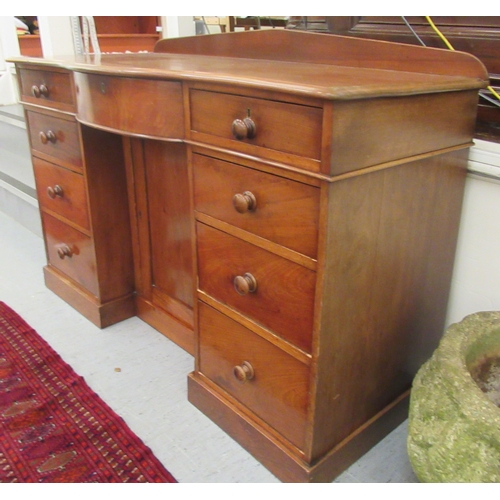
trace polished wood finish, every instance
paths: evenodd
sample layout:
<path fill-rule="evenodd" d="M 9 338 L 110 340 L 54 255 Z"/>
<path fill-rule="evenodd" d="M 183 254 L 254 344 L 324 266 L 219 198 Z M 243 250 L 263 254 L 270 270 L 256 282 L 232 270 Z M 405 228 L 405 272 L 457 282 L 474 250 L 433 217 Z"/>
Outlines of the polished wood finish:
<path fill-rule="evenodd" d="M 44 106 L 65 111 L 76 111 L 76 106 L 73 85 L 73 80 L 69 72 L 53 69 L 46 71 L 20 65 L 17 69 L 19 78 L 21 98 L 23 102 Z M 46 90 L 42 93 L 38 93 L 35 89 L 39 90 L 43 86 Z"/>
<path fill-rule="evenodd" d="M 193 238 L 191 230 L 192 210 L 187 164 L 187 154 L 183 143 L 134 139 L 125 141 L 126 160 L 134 246 L 136 297 L 138 304 L 138 315 L 174 340 L 190 353 L 194 353 L 193 324 L 194 284 L 192 250 Z M 163 314 L 156 314 L 157 309 Z"/>
<path fill-rule="evenodd" d="M 96 297 L 99 293 L 99 287 L 95 270 L 96 266 L 92 241 L 90 237 L 83 233 L 47 214 L 42 214 L 42 220 L 44 231 L 46 238 L 46 247 L 49 264 L 64 273 L 86 289 Z"/>
<path fill-rule="evenodd" d="M 197 213 L 204 214 L 232 225 L 305 255 L 317 259 L 317 239 L 319 222 L 318 218 L 320 190 L 316 187 L 262 171 L 217 157 L 213 152 L 204 151 L 204 154 L 193 154 L 194 207 Z M 301 234 L 301 238 L 296 237 L 297 230 Z"/>
<path fill-rule="evenodd" d="M 91 127 L 81 127 L 86 180 L 91 218 L 92 235 L 96 253 L 96 263 L 99 280 L 99 299 L 104 303 L 120 300 L 133 302 L 134 287 L 133 262 L 131 243 L 127 188 L 121 137 Z"/>
<path fill-rule="evenodd" d="M 184 130 L 181 83 L 173 82 L 153 80 L 141 80 L 80 73 L 75 73 L 76 90 L 80 121 L 117 132 L 182 139 Z M 137 102 L 138 106 L 131 106 L 130 102 Z"/>
<path fill-rule="evenodd" d="M 200 303 L 200 369 L 203 374 L 246 406 L 251 408 L 256 415 L 269 425 L 274 427 L 295 445 L 300 448 L 304 445 L 304 429 L 306 420 L 309 367 L 247 329 L 237 322 L 220 313 L 204 303 Z"/>
<path fill-rule="evenodd" d="M 476 116 L 477 100 L 477 92 L 465 91 L 445 94 L 402 97 L 398 99 L 384 97 L 367 101 L 343 102 L 335 103 L 333 111 L 335 118 L 332 133 L 332 142 L 330 167 L 332 174 L 342 174 L 356 169 L 398 160 L 410 156 L 415 156 L 433 151 L 461 145 L 470 141 L 474 131 L 474 123 L 469 119 Z M 392 141 L 388 138 L 398 135 L 401 126 L 408 133 L 399 141 Z M 348 146 L 347 136 L 356 137 L 356 147 Z"/>
<path fill-rule="evenodd" d="M 79 130 L 77 122 L 72 117 L 64 116 L 56 117 L 41 113 L 29 110 L 26 114 L 31 148 L 33 153 L 38 156 L 49 161 L 53 161 L 72 170 L 81 171 L 83 166 L 79 140 Z"/>
<path fill-rule="evenodd" d="M 133 298 L 134 280 L 127 191 L 122 143 L 120 136 L 80 125 L 71 111 L 77 110 L 72 73 L 55 68 L 41 70 L 21 65 L 19 71 L 21 94 L 25 107 L 38 196 L 42 217 L 48 264 L 45 270 L 46 285 L 99 326 L 103 327 L 136 314 Z"/>
<path fill-rule="evenodd" d="M 197 224 L 199 285 L 200 290 L 256 321 L 270 328 L 278 335 L 310 353 L 311 347 L 311 336 L 313 323 L 314 295 L 316 276 L 314 272 L 306 268 L 223 232 L 200 223 Z M 248 273 L 254 277 L 255 283 L 254 288 L 250 285 L 247 293 L 239 293 L 235 288 L 235 279 Z"/>
<path fill-rule="evenodd" d="M 188 398 L 284 481 L 330 481 L 406 417 L 408 396 L 414 374 L 436 346 L 443 331 L 466 172 L 467 153 L 473 133 L 478 89 L 485 88 L 487 73 L 478 60 L 466 54 L 288 30 L 259 31 L 161 40 L 154 54 L 85 56 L 53 61 L 19 59 L 19 69 L 64 74 L 75 81 L 76 113 L 51 106 L 40 88 L 44 81 L 32 78 L 25 88 L 38 87 L 25 101 L 41 202 L 49 261 L 45 271 L 47 285 L 101 326 L 135 313 L 195 356 L 195 369 L 189 376 Z M 63 204 L 67 193 L 76 205 L 87 203 L 88 226 Z M 75 129 L 72 151 L 78 160 L 54 147 Z M 87 202 L 67 179 L 68 173 L 80 176 L 87 195 Z"/>
<path fill-rule="evenodd" d="M 455 152 L 438 155 L 334 183 L 329 188 L 327 204 L 329 223 L 337 229 L 329 233 L 325 242 L 323 259 L 330 272 L 322 277 L 322 295 L 329 298 L 327 307 L 323 307 L 319 317 L 321 333 L 317 340 L 319 349 L 314 426 L 322 429 L 311 442 L 310 458 L 314 461 L 410 387 L 413 376 L 423 362 L 430 357 L 444 330 L 447 301 L 452 272 L 455 244 L 460 218 L 461 196 L 441 197 L 443 191 L 459 193 L 462 189 L 466 172 L 466 149 Z M 334 427 L 327 415 L 336 415 Z M 363 393 L 363 403 L 356 397 Z M 342 300 L 331 300 L 335 296 Z"/>
<path fill-rule="evenodd" d="M 472 54 L 482 61 L 488 71 L 491 86 L 499 93 L 500 87 L 500 16 L 432 16 L 433 22 L 457 51 L 462 51 Z M 408 28 L 401 17 L 395 16 L 332 16 L 324 18 L 324 23 L 327 27 L 327 31 L 334 34 L 418 45 L 421 43 Z M 500 142 L 500 108 L 482 97 L 479 102 L 475 135 L 479 138 Z M 406 19 L 420 38 L 428 47 L 445 48 L 445 44 L 429 24 L 424 16 L 408 16 Z M 488 91 L 489 96 L 494 99 L 493 95 Z"/>
<path fill-rule="evenodd" d="M 227 88 L 219 87 L 218 92 L 195 88 L 190 90 L 190 112 L 191 136 L 194 140 L 221 146 L 258 156 L 268 156 L 272 159 L 289 160 L 289 156 L 307 159 L 301 163 L 306 169 L 319 170 L 318 161 L 321 155 L 321 129 L 323 116 L 321 107 L 264 99 L 255 99 L 254 94 L 244 95 L 241 90 L 237 96 L 229 92 Z"/>
<path fill-rule="evenodd" d="M 33 164 L 37 189 L 39 195 L 38 200 L 42 210 L 56 214 L 63 218 L 68 222 L 72 222 L 83 229 L 89 231 L 90 227 L 86 190 L 83 175 L 74 172 L 70 170 L 48 162 L 33 156 Z"/>
<path fill-rule="evenodd" d="M 270 85 L 279 74 L 280 69 L 267 61 L 303 63 L 307 64 L 324 64 L 325 68 L 314 68 L 317 76 L 321 79 L 321 73 L 335 66 L 357 68 L 358 75 L 364 74 L 366 69 L 394 69 L 401 72 L 411 72 L 414 79 L 417 74 L 460 76 L 464 76 L 474 79 L 487 79 L 487 73 L 482 63 L 468 54 L 394 43 L 390 44 L 379 41 L 337 36 L 332 40 L 328 34 L 297 32 L 292 33 L 287 30 L 263 30 L 257 36 L 250 32 L 242 32 L 223 34 L 216 36 L 201 36 L 159 40 L 154 51 L 171 54 L 202 55 L 215 55 L 222 57 L 252 59 L 259 60 L 261 71 L 256 71 L 254 85 L 258 85 L 260 76 L 268 80 Z M 399 74 L 388 78 L 392 81 L 401 83 L 400 77 L 404 80 L 410 75 Z M 230 64 L 234 65 L 234 77 L 238 80 L 239 66 L 238 61 L 230 60 Z M 289 78 L 297 71 L 308 68 L 300 67 L 288 68 Z M 342 81 L 338 81 L 335 90 L 342 91 Z M 356 88 L 357 92 L 363 92 L 369 89 L 369 84 L 366 89 Z M 276 88 L 287 88 L 284 83 Z M 273 75 L 272 67 L 279 72 Z M 420 76 L 413 82 L 418 85 Z M 369 72 L 374 77 L 377 72 Z M 294 50 L 289 50 L 292 43 Z M 462 85 L 467 85 L 462 79 Z"/>

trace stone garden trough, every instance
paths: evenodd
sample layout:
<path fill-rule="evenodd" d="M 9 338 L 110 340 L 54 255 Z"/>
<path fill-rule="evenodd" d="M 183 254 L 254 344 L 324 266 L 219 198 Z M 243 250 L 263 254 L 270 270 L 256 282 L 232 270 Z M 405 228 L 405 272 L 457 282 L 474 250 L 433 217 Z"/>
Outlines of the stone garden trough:
<path fill-rule="evenodd" d="M 450 326 L 445 333 L 438 347 L 432 356 L 421 368 L 415 377 L 410 401 L 408 441 L 408 455 L 416 475 L 421 482 L 500 482 L 500 389 L 500 312 L 480 312 L 466 317 L 460 322 Z"/>

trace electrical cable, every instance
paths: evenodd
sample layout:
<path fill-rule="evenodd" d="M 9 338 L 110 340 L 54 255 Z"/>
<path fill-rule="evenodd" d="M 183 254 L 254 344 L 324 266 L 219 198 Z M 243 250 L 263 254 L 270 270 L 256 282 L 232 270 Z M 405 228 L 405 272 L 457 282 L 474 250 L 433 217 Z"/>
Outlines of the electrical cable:
<path fill-rule="evenodd" d="M 451 44 L 441 32 L 434 23 L 430 17 L 431 16 L 425 16 L 426 20 L 436 33 L 442 40 L 448 48 L 449 49 L 453 51 L 455 50 L 453 46 Z"/>
<path fill-rule="evenodd" d="M 453 51 L 455 50 L 453 46 L 451 44 L 436 26 L 430 17 L 431 16 L 425 16 L 425 17 L 427 21 L 436 33 L 438 35 L 448 48 L 448 49 Z M 490 85 L 486 88 L 500 101 L 500 96 Z M 496 105 L 500 107 L 500 104 L 495 102 Z M 490 99 L 486 98 L 491 102 L 494 102 Z M 484 97 L 486 96 L 482 94 L 480 94 Z"/>
<path fill-rule="evenodd" d="M 419 36 L 404 16 L 401 16 L 406 25 L 421 44 L 422 45 L 425 47 L 426 45 L 425 43 Z"/>

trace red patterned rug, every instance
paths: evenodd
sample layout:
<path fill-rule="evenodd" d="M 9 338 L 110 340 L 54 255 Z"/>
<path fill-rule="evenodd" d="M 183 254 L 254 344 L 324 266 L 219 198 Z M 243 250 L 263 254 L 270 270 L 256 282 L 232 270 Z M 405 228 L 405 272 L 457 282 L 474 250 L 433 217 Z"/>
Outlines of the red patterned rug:
<path fill-rule="evenodd" d="M 0 301 L 0 483 L 175 483 L 176 481 L 138 437 L 129 429 L 125 422 L 104 403 L 58 354 L 19 316 L 4 303 Z"/>

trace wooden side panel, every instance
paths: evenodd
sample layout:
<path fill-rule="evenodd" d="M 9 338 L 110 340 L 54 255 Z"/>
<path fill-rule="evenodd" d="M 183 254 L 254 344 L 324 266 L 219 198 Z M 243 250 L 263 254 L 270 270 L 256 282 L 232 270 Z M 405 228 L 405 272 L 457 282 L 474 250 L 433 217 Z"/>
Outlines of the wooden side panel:
<path fill-rule="evenodd" d="M 316 402 L 314 425 L 317 431 L 312 444 L 312 458 L 318 458 L 408 389 L 414 375 L 422 363 L 431 355 L 443 332 L 465 181 L 467 149 L 458 152 L 445 154 L 333 183 L 330 188 L 328 213 L 329 223 L 324 266 L 323 304 L 321 314 L 320 352 L 318 360 L 318 383 L 313 398 Z"/>
<path fill-rule="evenodd" d="M 173 144 L 151 141 L 145 141 L 145 164 L 148 199 L 148 211 L 151 247 L 152 285 L 160 290 L 167 296 L 192 309 L 194 301 L 193 294 L 193 276 L 191 246 L 191 219 L 189 185 L 188 181 L 186 151 L 184 144 Z"/>
<path fill-rule="evenodd" d="M 470 143 L 473 133 L 477 107 L 477 91 L 466 91 L 435 94 L 361 100 L 346 102 L 336 101 L 333 107 L 333 126 L 330 173 L 335 175 L 412 156 Z"/>
<path fill-rule="evenodd" d="M 99 297 L 102 303 L 130 294 L 134 291 L 134 282 L 131 235 L 124 161 L 121 137 L 110 133 L 87 127 L 82 126 L 82 140 L 84 151 L 85 167 L 92 232 L 94 242 L 99 285 Z"/>
<path fill-rule="evenodd" d="M 135 283 L 137 295 L 136 302 L 138 316 L 190 353 L 194 352 L 193 323 L 194 285 L 192 254 L 192 238 L 191 234 L 192 214 L 187 167 L 187 157 L 185 144 L 136 139 L 124 139 L 124 148 L 132 225 Z"/>

